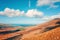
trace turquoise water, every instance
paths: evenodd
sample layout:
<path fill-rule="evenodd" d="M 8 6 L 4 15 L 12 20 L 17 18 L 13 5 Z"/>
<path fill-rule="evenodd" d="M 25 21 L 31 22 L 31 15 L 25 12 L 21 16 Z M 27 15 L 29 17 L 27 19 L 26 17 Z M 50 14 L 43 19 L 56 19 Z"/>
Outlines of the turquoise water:
<path fill-rule="evenodd" d="M 18 27 L 16 26 L 24 27 L 35 26 L 37 24 L 6 24 L 1 26 L 0 27 L 1 28 L 12 27 Z"/>
<path fill-rule="evenodd" d="M 33 26 L 37 24 L 35 24 L 11 24 L 11 26 L 23 26 L 21 27 Z"/>

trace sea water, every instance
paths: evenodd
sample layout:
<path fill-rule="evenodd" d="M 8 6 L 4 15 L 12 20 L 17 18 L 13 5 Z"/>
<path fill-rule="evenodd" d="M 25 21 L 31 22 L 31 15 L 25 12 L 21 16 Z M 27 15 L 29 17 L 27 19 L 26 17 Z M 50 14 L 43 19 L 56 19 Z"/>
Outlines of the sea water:
<path fill-rule="evenodd" d="M 11 24 L 11 26 L 23 26 L 21 27 L 33 26 L 37 24 L 35 24 Z"/>

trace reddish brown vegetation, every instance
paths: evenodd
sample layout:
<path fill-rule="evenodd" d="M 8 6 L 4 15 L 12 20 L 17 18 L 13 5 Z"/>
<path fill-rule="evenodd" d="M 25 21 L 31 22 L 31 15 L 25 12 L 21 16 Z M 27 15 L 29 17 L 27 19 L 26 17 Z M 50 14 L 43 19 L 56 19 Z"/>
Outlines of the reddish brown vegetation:
<path fill-rule="evenodd" d="M 60 40 L 60 27 L 57 28 L 52 30 L 41 34 L 38 34 L 33 36 L 31 35 L 32 36 L 27 35 L 29 36 L 21 39 L 22 40 Z"/>
<path fill-rule="evenodd" d="M 19 27 L 7 27 L 9 28 L 4 28 L 0 29 L 0 32 L 9 31 L 15 30 L 21 28 Z"/>
<path fill-rule="evenodd" d="M 7 34 L 8 33 L 4 34 L 0 34 L 0 40 L 7 39 L 11 37 L 17 36 L 22 34 L 20 34 L 20 31 L 19 31 L 16 32 Z M 16 27 L 14 28 L 8 28 L 0 29 L 0 32 L 11 31 L 16 30 L 20 27 Z"/>
<path fill-rule="evenodd" d="M 27 33 L 28 34 L 23 35 L 22 39 L 26 40 L 24 39 L 28 40 L 28 39 L 32 40 L 30 39 L 36 40 L 40 39 L 39 38 L 38 36 L 38 39 L 34 39 L 35 36 L 36 38 L 36 36 L 41 34 L 45 32 L 46 31 L 48 30 L 45 28 L 49 28 L 50 26 L 50 28 L 54 27 L 58 27 L 57 24 L 58 26 L 57 22 L 60 22 L 60 19 L 56 19 L 58 20 L 53 20 L 49 22 L 43 24 L 37 25 L 37 26 L 26 29 Z M 41 39 L 43 40 L 43 38 Z M 55 35 L 55 34 L 54 33 L 54 35 Z M 31 37 L 32 38 L 30 38 L 30 37 Z"/>

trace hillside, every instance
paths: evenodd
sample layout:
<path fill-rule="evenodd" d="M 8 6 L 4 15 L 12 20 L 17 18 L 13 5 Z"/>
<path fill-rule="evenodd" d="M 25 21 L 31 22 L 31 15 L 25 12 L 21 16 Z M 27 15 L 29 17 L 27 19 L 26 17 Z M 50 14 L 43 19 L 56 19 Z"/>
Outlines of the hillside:
<path fill-rule="evenodd" d="M 15 27 L 15 28 L 4 28 L 4 29 L 0 30 L 0 32 L 5 32 L 7 31 L 12 33 L 4 34 L 2 35 L 0 34 L 0 40 L 4 39 L 5 40 L 6 39 L 6 40 L 59 40 L 60 37 L 59 33 L 60 34 L 60 18 L 57 18 L 50 21 L 42 24 L 39 24 L 35 26 L 32 26 L 24 29 L 24 30 L 20 30 L 20 28 L 19 27 Z M 59 36 L 57 37 L 57 36 Z M 12 31 L 12 32 L 11 31 Z"/>
<path fill-rule="evenodd" d="M 57 28 L 56 28 L 50 31 L 45 32 L 45 33 L 33 35 L 34 36 L 30 35 L 32 36 L 27 35 L 29 36 L 21 39 L 22 40 L 60 40 L 60 27 L 59 27 Z"/>
<path fill-rule="evenodd" d="M 58 25 L 60 25 L 60 19 L 58 18 L 53 20 L 52 20 L 48 22 L 41 24 L 35 26 L 31 26 L 31 27 L 25 29 L 24 31 L 25 33 L 29 33 L 33 31 L 38 30 L 41 32 L 44 32 L 45 29 L 49 27 L 54 27 Z"/>
<path fill-rule="evenodd" d="M 24 38 L 29 38 L 38 34 L 41 34 L 48 31 L 58 27 L 60 26 L 60 19 L 58 18 L 59 19 L 55 19 L 50 21 L 43 24 L 37 25 L 37 26 L 26 29 L 27 30 L 27 34 L 24 34 L 22 38 L 23 39 Z M 28 37 L 28 36 L 29 36 L 30 37 Z"/>

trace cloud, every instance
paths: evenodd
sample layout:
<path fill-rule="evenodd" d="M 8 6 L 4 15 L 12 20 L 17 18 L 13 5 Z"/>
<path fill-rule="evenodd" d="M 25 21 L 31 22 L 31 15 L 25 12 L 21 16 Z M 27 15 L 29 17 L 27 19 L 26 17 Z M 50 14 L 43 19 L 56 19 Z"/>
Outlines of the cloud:
<path fill-rule="evenodd" d="M 58 5 L 50 5 L 50 7 L 46 9 L 54 8 L 58 8 L 60 6 Z"/>
<path fill-rule="evenodd" d="M 28 10 L 26 14 L 27 17 L 42 17 L 44 13 L 39 11 L 35 9 L 31 9 L 33 10 Z"/>
<path fill-rule="evenodd" d="M 47 22 L 56 18 L 60 18 L 60 13 L 56 14 L 58 15 L 47 16 L 43 16 L 41 19 L 40 17 L 41 23 Z"/>
<path fill-rule="evenodd" d="M 37 10 L 38 9 L 33 9 L 29 10 L 25 13 L 24 11 L 20 11 L 19 9 L 15 10 L 16 9 L 5 8 L 4 11 L 0 11 L 0 15 L 11 17 L 21 16 L 32 17 L 42 17 L 44 13 Z"/>
<path fill-rule="evenodd" d="M 52 6 L 54 8 L 58 6 L 53 4 L 57 2 L 60 2 L 60 0 L 38 0 L 37 2 L 37 6 L 43 6 L 47 5 L 45 6 L 49 5 L 51 9 Z"/>
<path fill-rule="evenodd" d="M 47 21 L 52 20 L 56 18 L 60 18 L 60 13 L 56 14 L 58 15 L 46 16 L 45 16 L 41 19 Z"/>
<path fill-rule="evenodd" d="M 58 15 L 49 16 L 45 16 L 43 12 L 36 10 L 38 9 L 33 9 L 29 10 L 25 13 L 24 11 L 20 11 L 19 9 L 15 10 L 16 9 L 5 8 L 4 11 L 0 11 L 0 15 L 10 17 L 15 17 L 19 16 L 17 17 L 22 16 L 34 18 L 38 18 L 45 21 L 51 20 L 55 18 L 60 18 L 60 13 L 56 14 Z"/>
<path fill-rule="evenodd" d="M 4 15 L 10 17 L 21 16 L 23 15 L 24 11 L 20 11 L 19 9 L 15 10 L 16 9 L 5 8 L 4 11 L 0 11 L 0 15 Z"/>
<path fill-rule="evenodd" d="M 50 17 L 51 19 L 60 18 L 60 13 L 56 15 L 54 15 Z"/>

